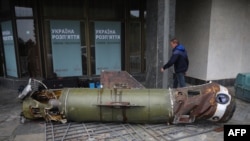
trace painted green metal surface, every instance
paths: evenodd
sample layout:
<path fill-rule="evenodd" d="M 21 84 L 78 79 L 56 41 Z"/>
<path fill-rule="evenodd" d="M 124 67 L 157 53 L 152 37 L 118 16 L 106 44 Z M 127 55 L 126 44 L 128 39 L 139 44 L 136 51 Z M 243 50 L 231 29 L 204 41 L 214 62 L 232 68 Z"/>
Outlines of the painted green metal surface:
<path fill-rule="evenodd" d="M 62 103 L 59 107 L 59 111 L 65 115 L 68 120 L 77 121 L 79 122 L 84 121 L 91 121 L 114 122 L 147 123 L 155 123 L 168 122 L 173 116 L 172 106 L 170 97 L 169 90 L 165 89 L 101 89 L 95 89 L 73 88 L 67 88 L 62 90 L 62 94 L 58 100 Z"/>

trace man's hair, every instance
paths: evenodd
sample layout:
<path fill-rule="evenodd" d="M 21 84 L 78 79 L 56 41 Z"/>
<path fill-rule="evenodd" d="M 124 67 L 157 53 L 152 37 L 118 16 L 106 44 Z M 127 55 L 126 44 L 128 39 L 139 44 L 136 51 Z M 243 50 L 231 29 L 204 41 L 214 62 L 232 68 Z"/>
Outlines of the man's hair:
<path fill-rule="evenodd" d="M 179 42 L 177 38 L 174 38 L 170 40 L 172 42 L 177 44 L 178 46 L 179 44 Z"/>

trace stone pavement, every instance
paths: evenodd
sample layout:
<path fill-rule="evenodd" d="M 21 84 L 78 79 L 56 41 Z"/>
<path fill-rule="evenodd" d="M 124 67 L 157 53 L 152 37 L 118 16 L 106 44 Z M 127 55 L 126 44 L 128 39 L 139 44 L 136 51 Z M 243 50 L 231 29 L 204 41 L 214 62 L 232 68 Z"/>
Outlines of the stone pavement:
<path fill-rule="evenodd" d="M 43 120 L 31 121 L 26 121 L 24 124 L 20 123 L 20 117 L 19 117 L 21 110 L 22 106 L 20 102 L 17 98 L 18 95 L 17 90 L 12 89 L 8 89 L 0 86 L 0 141 L 45 141 L 46 137 L 45 132 L 45 128 L 46 124 Z M 249 124 L 250 126 L 250 103 L 243 101 L 239 99 L 236 99 L 236 110 L 231 120 L 224 124 Z M 213 131 L 181 139 L 181 141 L 215 141 L 213 140 L 219 141 L 223 141 L 223 130 L 221 131 Z M 233 88 L 229 88 L 232 89 L 233 91 Z"/>

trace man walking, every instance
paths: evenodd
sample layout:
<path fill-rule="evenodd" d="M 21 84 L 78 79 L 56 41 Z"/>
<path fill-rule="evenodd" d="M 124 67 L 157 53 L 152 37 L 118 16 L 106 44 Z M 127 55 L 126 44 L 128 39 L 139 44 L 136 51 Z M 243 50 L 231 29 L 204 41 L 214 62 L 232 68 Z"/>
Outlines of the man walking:
<path fill-rule="evenodd" d="M 185 79 L 185 73 L 187 72 L 189 64 L 189 60 L 188 58 L 187 51 L 186 51 L 184 46 L 180 44 L 178 40 L 175 38 L 170 41 L 170 45 L 173 49 L 172 51 L 172 55 L 168 62 L 161 68 L 161 72 L 164 72 L 165 69 L 167 69 L 173 65 L 174 65 L 174 71 L 175 71 L 174 75 L 174 79 L 173 88 L 181 87 L 185 87 L 186 86 Z"/>

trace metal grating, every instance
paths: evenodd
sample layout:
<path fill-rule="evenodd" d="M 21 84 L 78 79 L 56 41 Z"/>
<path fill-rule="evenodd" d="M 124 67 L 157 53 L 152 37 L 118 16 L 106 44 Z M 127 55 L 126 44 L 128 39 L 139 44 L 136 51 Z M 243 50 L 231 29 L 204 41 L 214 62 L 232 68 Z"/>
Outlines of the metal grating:
<path fill-rule="evenodd" d="M 213 131 L 216 129 L 221 127 L 223 125 L 207 123 L 189 124 L 172 125 L 160 124 L 129 124 L 107 123 L 80 123 L 72 122 L 64 124 L 55 123 L 46 123 L 46 129 L 45 127 L 46 137 L 46 141 L 159 141 L 170 141 L 182 139 Z"/>

